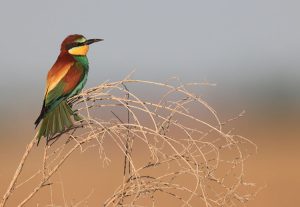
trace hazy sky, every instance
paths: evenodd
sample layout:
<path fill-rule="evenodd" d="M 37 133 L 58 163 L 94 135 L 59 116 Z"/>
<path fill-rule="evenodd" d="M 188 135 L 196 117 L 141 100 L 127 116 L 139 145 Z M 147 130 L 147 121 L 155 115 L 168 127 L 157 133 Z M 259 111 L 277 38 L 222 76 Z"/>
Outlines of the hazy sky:
<path fill-rule="evenodd" d="M 0 54 L 0 89 L 1 99 L 0 104 L 8 106 L 12 104 L 13 96 L 21 97 L 23 101 L 32 102 L 39 105 L 43 94 L 46 74 L 58 55 L 60 42 L 69 34 L 76 33 L 84 34 L 88 38 L 105 38 L 104 42 L 92 45 L 89 55 L 91 68 L 89 76 L 88 86 L 110 79 L 120 79 L 135 68 L 135 77 L 159 80 L 164 80 L 171 76 L 177 75 L 186 81 L 199 81 L 206 79 L 220 83 L 222 87 L 226 87 L 227 82 L 235 86 L 268 82 L 279 82 L 286 87 L 298 88 L 300 77 L 299 69 L 300 65 L 300 23 L 300 1 L 282 0 L 196 0 L 192 1 L 174 0 L 159 0 L 85 1 L 38 1 L 28 0 L 24 1 L 2 0 L 0 10 L 1 37 L 0 42 L 1 47 Z"/>

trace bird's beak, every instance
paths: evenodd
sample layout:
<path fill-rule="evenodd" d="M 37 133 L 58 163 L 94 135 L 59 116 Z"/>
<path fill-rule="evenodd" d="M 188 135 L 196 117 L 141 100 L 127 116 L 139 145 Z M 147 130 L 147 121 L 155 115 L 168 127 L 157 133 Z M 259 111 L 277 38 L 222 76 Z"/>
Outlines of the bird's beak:
<path fill-rule="evenodd" d="M 105 39 L 90 39 L 86 41 L 85 44 L 89 45 L 96 42 L 102 41 Z"/>

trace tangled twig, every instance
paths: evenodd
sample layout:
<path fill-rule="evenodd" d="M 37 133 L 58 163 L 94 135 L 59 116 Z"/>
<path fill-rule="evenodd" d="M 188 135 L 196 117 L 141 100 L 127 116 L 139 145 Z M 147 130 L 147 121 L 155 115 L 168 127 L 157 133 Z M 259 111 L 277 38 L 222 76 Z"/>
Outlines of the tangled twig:
<path fill-rule="evenodd" d="M 2 199 L 0 207 L 6 206 L 8 200 L 24 183 L 32 182 L 33 178 L 39 177 L 40 181 L 36 185 L 18 205 L 23 206 L 35 196 L 41 188 L 54 185 L 49 180 L 78 148 L 81 152 L 98 147 L 99 155 L 106 165 L 112 160 L 106 155 L 106 150 L 103 144 L 106 139 L 110 139 L 115 143 L 115 148 L 125 156 L 124 163 L 123 181 L 107 200 L 103 202 L 104 206 L 140 206 L 149 201 L 153 207 L 160 202 L 159 194 L 164 194 L 176 200 L 186 206 L 233 206 L 245 203 L 256 193 L 249 191 L 255 184 L 245 182 L 244 162 L 251 154 L 256 152 L 256 145 L 249 140 L 224 129 L 227 123 L 236 119 L 235 117 L 225 122 L 220 121 L 215 110 L 200 97 L 190 92 L 189 87 L 196 87 L 200 84 L 180 84 L 176 86 L 170 84 L 131 79 L 130 75 L 121 81 L 104 83 L 96 87 L 85 90 L 80 94 L 68 100 L 74 107 L 83 119 L 65 132 L 57 135 L 44 150 L 42 167 L 31 176 L 18 183 L 22 174 L 23 167 L 36 141 L 36 137 L 31 141 L 24 154 L 9 186 Z M 145 97 L 137 96 L 138 93 L 133 90 L 129 90 L 129 86 L 137 84 L 154 92 L 156 96 L 151 98 L 153 94 L 149 93 Z M 143 155 L 137 155 L 133 150 L 137 148 L 144 148 Z M 108 118 L 104 120 L 100 119 L 105 113 Z M 156 101 L 152 101 L 159 94 L 161 98 Z M 77 202 L 77 206 L 84 202 Z M 237 116 L 243 116 L 243 112 Z"/>

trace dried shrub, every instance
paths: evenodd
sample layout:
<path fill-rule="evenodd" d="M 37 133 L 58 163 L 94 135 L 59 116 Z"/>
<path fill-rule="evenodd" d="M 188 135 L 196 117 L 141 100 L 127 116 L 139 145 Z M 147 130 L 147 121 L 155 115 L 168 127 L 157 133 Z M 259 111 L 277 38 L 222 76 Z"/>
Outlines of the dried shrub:
<path fill-rule="evenodd" d="M 246 138 L 234 134 L 229 130 L 224 129 L 225 124 L 243 115 L 242 113 L 233 119 L 221 122 L 214 109 L 199 96 L 192 93 L 190 88 L 210 86 L 210 83 L 202 83 L 180 84 L 160 83 L 156 82 L 131 79 L 129 75 L 123 80 L 115 82 L 107 82 L 86 90 L 77 96 L 73 97 L 69 101 L 78 111 L 83 120 L 75 123 L 74 127 L 54 137 L 44 149 L 44 157 L 41 169 L 23 181 L 19 182 L 23 167 L 29 155 L 33 150 L 37 140 L 34 138 L 27 147 L 9 187 L 2 200 L 1 206 L 5 206 L 8 199 L 24 184 L 38 177 L 39 182 L 28 194 L 19 205 L 23 206 L 42 188 L 52 186 L 50 179 L 76 150 L 86 151 L 96 147 L 104 164 L 109 164 L 112 160 L 108 157 L 103 143 L 108 139 L 113 141 L 115 150 L 120 151 L 124 155 L 123 170 L 119 175 L 123 177 L 123 181 L 107 200 L 103 202 L 104 206 L 157 206 L 162 199 L 172 199 L 184 206 L 239 206 L 253 197 L 254 184 L 245 182 L 244 173 L 244 163 L 250 155 L 256 152 L 256 145 Z M 138 90 L 150 92 L 138 95 Z M 85 202 L 81 201 L 75 205 L 79 206 Z M 142 149 L 143 153 L 139 153 Z"/>

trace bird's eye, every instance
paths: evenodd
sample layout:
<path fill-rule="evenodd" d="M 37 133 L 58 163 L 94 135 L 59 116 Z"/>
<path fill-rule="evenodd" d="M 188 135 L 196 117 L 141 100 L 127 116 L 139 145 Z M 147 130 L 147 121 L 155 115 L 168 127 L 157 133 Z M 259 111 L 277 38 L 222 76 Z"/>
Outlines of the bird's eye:
<path fill-rule="evenodd" d="M 72 43 L 71 43 L 66 46 L 67 50 L 68 50 L 74 47 L 82 46 L 83 44 L 84 43 L 74 42 Z"/>
<path fill-rule="evenodd" d="M 67 44 L 66 47 L 67 50 L 71 49 L 73 47 L 73 43 L 69 43 L 71 44 Z"/>

